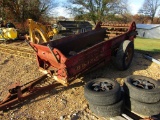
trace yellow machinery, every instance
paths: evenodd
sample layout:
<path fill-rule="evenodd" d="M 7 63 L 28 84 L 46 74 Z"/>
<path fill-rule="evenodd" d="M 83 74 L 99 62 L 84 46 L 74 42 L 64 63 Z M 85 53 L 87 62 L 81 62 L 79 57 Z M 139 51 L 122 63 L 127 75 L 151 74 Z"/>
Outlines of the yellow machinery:
<path fill-rule="evenodd" d="M 57 31 L 55 32 L 50 25 L 44 25 L 40 23 L 36 22 L 31 19 L 28 19 L 29 35 L 30 36 L 26 36 L 27 40 L 29 40 L 31 42 L 40 44 L 43 43 L 50 41 L 50 38 L 51 40 L 56 33 L 57 35 Z"/>
<path fill-rule="evenodd" d="M 48 34 L 47 34 L 50 39 L 52 39 L 54 35 L 57 35 L 58 33 L 58 29 L 54 28 L 54 30 L 51 25 L 47 25 L 46 27 L 48 32 Z"/>
<path fill-rule="evenodd" d="M 0 28 L 0 40 L 13 40 L 17 38 L 17 30 L 14 28 L 2 28 L 4 27 Z"/>
<path fill-rule="evenodd" d="M 53 30 L 54 34 L 58 34 L 58 32 L 59 32 L 57 28 L 54 28 Z"/>

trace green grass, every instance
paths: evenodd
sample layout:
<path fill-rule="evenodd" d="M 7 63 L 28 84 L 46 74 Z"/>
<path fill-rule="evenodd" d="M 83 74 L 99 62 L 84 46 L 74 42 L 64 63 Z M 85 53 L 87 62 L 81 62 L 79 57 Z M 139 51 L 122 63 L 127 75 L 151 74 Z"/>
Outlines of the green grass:
<path fill-rule="evenodd" d="M 143 52 L 160 53 L 160 39 L 153 39 L 141 38 L 137 37 L 134 42 L 135 48 L 135 50 Z"/>

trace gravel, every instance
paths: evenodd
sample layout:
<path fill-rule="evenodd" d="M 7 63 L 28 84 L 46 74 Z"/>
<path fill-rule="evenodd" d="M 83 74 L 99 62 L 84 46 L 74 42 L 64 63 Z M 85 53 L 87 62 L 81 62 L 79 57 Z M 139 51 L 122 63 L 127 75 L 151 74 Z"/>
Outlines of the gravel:
<path fill-rule="evenodd" d="M 143 57 L 141 53 L 135 52 L 133 61 L 130 68 L 125 71 L 118 71 L 111 63 L 101 68 L 80 76 L 76 79 L 67 87 L 61 85 L 57 88 L 54 88 L 51 90 L 36 96 L 22 103 L 15 108 L 11 110 L 5 111 L 0 111 L 0 120 L 15 120 L 19 119 L 23 120 L 27 119 L 32 120 L 54 120 L 52 119 L 59 120 L 57 119 L 64 120 L 101 120 L 106 119 L 95 115 L 89 110 L 87 102 L 84 97 L 84 84 L 94 78 L 101 77 L 106 77 L 118 81 L 122 86 L 123 82 L 123 79 L 129 75 L 143 75 L 152 78 L 156 80 L 160 79 L 160 65 L 151 62 Z M 41 72 L 39 72 L 36 60 L 32 60 L 21 58 L 16 57 L 5 53 L 0 53 L 0 100 L 4 97 L 7 92 L 7 87 L 11 84 L 19 80 L 21 84 L 28 82 L 37 78 L 43 75 Z M 154 54 L 153 58 L 160 59 L 160 54 Z"/>

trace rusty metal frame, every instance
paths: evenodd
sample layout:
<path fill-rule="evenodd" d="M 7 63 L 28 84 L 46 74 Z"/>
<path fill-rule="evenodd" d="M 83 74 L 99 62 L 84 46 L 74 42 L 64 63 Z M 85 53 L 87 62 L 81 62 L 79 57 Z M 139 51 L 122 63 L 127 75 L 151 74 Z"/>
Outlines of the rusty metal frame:
<path fill-rule="evenodd" d="M 8 94 L 3 100 L 3 101 L 0 102 L 0 110 L 5 110 L 9 109 L 13 107 L 13 105 L 20 103 L 26 100 L 31 97 L 41 93 L 50 90 L 48 89 L 52 89 L 58 85 L 60 85 L 59 83 L 55 84 L 56 83 L 52 84 L 42 87 L 38 87 L 34 86 L 36 85 L 42 81 L 49 76 L 45 75 L 44 75 L 40 77 L 23 85 L 19 85 L 21 84 L 18 82 L 13 84 L 9 87 Z"/>

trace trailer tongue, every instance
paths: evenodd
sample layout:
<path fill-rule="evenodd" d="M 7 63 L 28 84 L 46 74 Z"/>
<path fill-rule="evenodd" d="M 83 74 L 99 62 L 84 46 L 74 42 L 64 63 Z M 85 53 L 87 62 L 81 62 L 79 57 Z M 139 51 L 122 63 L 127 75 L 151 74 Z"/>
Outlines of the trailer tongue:
<path fill-rule="evenodd" d="M 90 69 L 102 64 L 107 63 L 113 60 L 118 69 L 122 70 L 126 70 L 130 66 L 133 56 L 134 50 L 134 46 L 133 41 L 137 34 L 136 29 L 136 25 L 134 21 L 132 24 L 103 24 L 99 23 L 94 30 L 88 32 L 66 37 L 52 41 L 46 43 L 38 44 L 30 42 L 27 42 L 35 51 L 37 57 L 37 61 L 39 68 L 45 75 L 24 85 L 20 85 L 19 83 L 16 83 L 10 87 L 9 92 L 5 99 L 0 103 L 0 111 L 11 107 L 19 102 L 23 101 L 27 99 L 33 95 L 37 94 L 54 87 L 56 85 L 58 85 L 57 82 L 53 82 L 53 83 L 47 86 L 43 87 L 38 87 L 35 85 L 44 80 L 48 76 L 52 77 L 56 81 L 57 81 L 65 86 L 68 86 L 70 82 L 76 78 L 79 75 Z M 34 37 L 30 39 L 35 39 Z"/>

